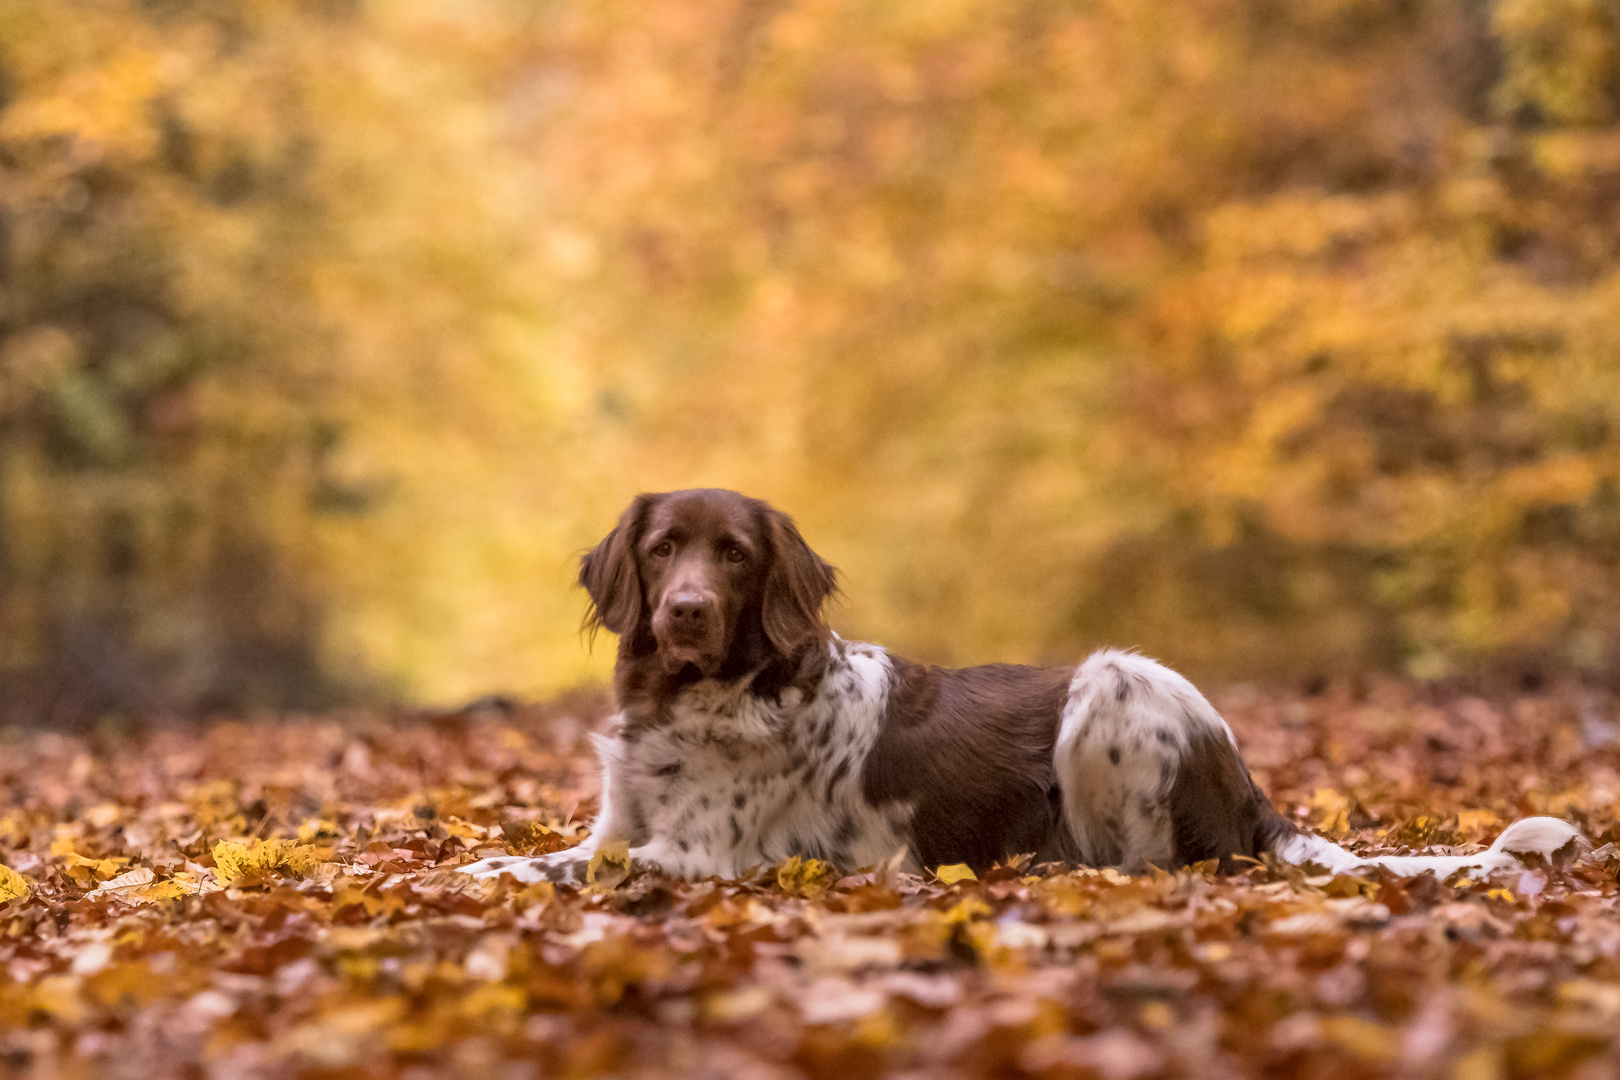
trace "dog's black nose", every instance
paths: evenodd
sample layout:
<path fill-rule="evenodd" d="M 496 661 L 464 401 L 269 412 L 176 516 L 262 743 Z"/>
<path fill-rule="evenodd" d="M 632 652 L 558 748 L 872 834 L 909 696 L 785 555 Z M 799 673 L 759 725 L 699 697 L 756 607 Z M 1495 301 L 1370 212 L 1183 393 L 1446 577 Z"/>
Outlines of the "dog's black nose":
<path fill-rule="evenodd" d="M 704 623 L 712 606 L 708 600 L 695 594 L 683 593 L 671 597 L 668 603 L 668 610 L 671 619 L 676 625 L 694 627 Z"/>

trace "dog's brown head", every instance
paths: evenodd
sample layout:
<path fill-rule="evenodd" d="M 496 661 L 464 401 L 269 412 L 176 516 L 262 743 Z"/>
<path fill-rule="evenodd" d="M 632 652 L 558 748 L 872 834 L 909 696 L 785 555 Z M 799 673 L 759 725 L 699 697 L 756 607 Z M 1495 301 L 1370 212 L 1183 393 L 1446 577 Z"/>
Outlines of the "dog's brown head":
<path fill-rule="evenodd" d="M 621 636 L 620 658 L 656 658 L 666 677 L 741 677 L 776 662 L 795 661 L 809 646 L 825 640 L 827 632 L 821 609 L 836 587 L 836 571 L 809 548 L 788 516 L 758 500 L 719 488 L 639 495 L 624 513 L 616 528 L 582 559 L 580 582 L 591 598 L 586 628 L 603 627 Z"/>

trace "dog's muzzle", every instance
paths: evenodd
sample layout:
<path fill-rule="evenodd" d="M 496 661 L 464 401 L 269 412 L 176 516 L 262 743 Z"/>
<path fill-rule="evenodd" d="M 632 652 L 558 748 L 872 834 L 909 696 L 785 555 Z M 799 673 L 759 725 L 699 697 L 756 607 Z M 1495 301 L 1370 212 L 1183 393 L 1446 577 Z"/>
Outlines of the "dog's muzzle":
<path fill-rule="evenodd" d="M 666 597 L 653 618 L 652 627 L 659 646 L 659 653 L 666 670 L 673 673 L 690 663 L 705 675 L 713 675 L 724 659 L 725 632 L 718 605 L 714 598 L 694 591 L 683 591 L 670 594 Z"/>

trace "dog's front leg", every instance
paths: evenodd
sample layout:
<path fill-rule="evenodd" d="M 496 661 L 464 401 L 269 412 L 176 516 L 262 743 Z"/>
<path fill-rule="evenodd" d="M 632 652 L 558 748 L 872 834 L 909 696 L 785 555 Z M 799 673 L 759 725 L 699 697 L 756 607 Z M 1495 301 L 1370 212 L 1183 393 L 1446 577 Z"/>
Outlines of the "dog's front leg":
<path fill-rule="evenodd" d="M 508 874 L 525 883 L 548 881 L 555 883 L 583 884 L 586 880 L 588 867 L 596 849 L 587 850 L 588 840 L 578 846 L 538 857 L 500 856 L 484 859 L 460 868 L 462 872 L 478 877 L 496 877 L 502 874 Z"/>
<path fill-rule="evenodd" d="M 506 872 L 525 882 L 550 881 L 556 883 L 582 884 L 587 881 L 589 862 L 604 845 L 621 840 L 633 843 L 634 823 L 639 816 L 626 785 L 618 781 L 618 775 L 623 768 L 623 745 L 613 736 L 592 735 L 602 768 L 602 783 L 599 810 L 586 839 L 575 847 L 537 857 L 499 856 L 482 860 L 461 868 L 462 872 L 478 877 L 494 877 Z"/>

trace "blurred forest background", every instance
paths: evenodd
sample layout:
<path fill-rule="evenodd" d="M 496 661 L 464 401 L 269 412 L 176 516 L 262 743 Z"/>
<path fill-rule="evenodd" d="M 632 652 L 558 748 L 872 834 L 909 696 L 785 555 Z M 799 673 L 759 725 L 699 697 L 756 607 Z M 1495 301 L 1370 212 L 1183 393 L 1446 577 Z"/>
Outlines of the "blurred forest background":
<path fill-rule="evenodd" d="M 735 486 L 786 507 L 848 585 L 834 625 L 931 661 L 1074 659 L 1097 642 L 1140 647 L 1205 678 L 1295 677 L 1380 668 L 1424 678 L 1523 669 L 1603 678 L 1620 665 L 1620 7 L 1610 0 L 667 0 L 8 0 L 0 9 L 0 715 L 61 721 L 106 714 L 548 692 L 603 675 L 613 649 L 581 645 L 574 563 L 636 490 Z"/>

